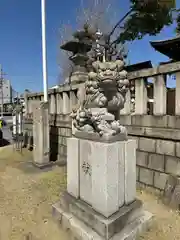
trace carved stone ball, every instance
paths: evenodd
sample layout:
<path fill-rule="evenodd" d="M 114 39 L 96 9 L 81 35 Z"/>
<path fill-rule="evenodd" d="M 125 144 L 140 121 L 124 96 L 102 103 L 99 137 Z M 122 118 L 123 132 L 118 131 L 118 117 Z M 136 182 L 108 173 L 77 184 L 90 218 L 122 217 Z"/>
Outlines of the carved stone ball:
<path fill-rule="evenodd" d="M 123 70 L 119 72 L 119 75 L 121 79 L 127 79 L 127 71 Z"/>
<path fill-rule="evenodd" d="M 116 60 L 115 62 L 117 66 L 117 70 L 120 71 L 123 69 L 125 64 L 123 60 Z"/>
<path fill-rule="evenodd" d="M 124 79 L 124 85 L 128 86 L 129 84 L 129 80 L 128 79 Z"/>
<path fill-rule="evenodd" d="M 79 116 L 82 118 L 84 118 L 86 115 L 85 111 L 80 111 Z"/>
<path fill-rule="evenodd" d="M 92 85 L 92 81 L 87 81 L 86 83 L 86 87 L 91 87 Z"/>
<path fill-rule="evenodd" d="M 96 89 L 98 88 L 98 84 L 95 80 L 93 83 L 92 81 L 92 87 Z"/>
<path fill-rule="evenodd" d="M 113 121 L 111 124 L 111 126 L 113 130 L 117 130 L 119 127 L 119 125 L 117 121 Z"/>
<path fill-rule="evenodd" d="M 88 77 L 89 75 L 89 79 L 94 80 L 96 78 L 97 74 L 97 73 L 91 71 L 90 73 L 89 71 Z"/>
<path fill-rule="evenodd" d="M 127 79 L 120 79 L 118 82 L 118 87 L 128 86 L 129 84 L 129 80 Z"/>

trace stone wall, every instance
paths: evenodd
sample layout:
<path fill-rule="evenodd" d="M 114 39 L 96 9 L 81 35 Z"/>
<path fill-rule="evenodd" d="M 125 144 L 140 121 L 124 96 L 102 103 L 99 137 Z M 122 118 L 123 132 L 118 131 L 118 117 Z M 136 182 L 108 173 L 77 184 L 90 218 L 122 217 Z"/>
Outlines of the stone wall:
<path fill-rule="evenodd" d="M 66 162 L 67 150 L 67 146 L 66 141 L 67 137 L 71 137 L 72 135 L 71 118 L 70 120 L 69 115 L 64 115 L 60 114 L 58 115 L 50 115 L 50 120 L 49 118 L 50 124 L 50 160 L 53 161 L 57 161 L 57 160 L 63 163 Z M 33 124 L 32 119 L 27 119 L 26 117 L 24 124 L 24 132 L 26 137 L 25 140 L 25 145 L 26 147 L 26 144 L 29 149 L 33 149 L 33 138 L 32 134 L 33 130 Z"/>
<path fill-rule="evenodd" d="M 178 177 L 180 176 L 180 117 L 174 116 L 151 116 L 149 115 L 139 116 L 133 115 L 135 116 L 121 116 L 121 120 L 122 124 L 126 125 L 129 133 L 129 137 L 136 139 L 137 143 L 137 181 L 144 184 L 155 188 L 161 190 L 165 190 L 167 180 L 170 174 L 171 175 Z"/>
<path fill-rule="evenodd" d="M 121 116 L 121 122 L 127 127 L 129 134 L 130 138 L 136 139 L 137 143 L 137 181 L 144 184 L 155 188 L 161 190 L 165 189 L 166 182 L 170 174 L 171 175 L 179 177 L 180 175 L 180 117 L 170 116 L 152 116 L 148 115 L 140 116 L 132 116 Z M 51 160 L 55 161 L 57 160 L 66 161 L 67 148 L 66 141 L 67 137 L 71 137 L 71 120 L 69 115 L 50 115 L 50 136 L 51 156 Z M 32 121 L 27 120 L 25 126 L 25 131 L 28 131 L 28 135 L 32 137 Z"/>
<path fill-rule="evenodd" d="M 50 120 L 50 142 L 51 156 L 51 160 L 55 161 L 58 160 L 62 162 L 66 162 L 67 152 L 67 138 L 72 136 L 72 131 L 71 120 L 69 117 L 69 115 L 51 115 Z"/>

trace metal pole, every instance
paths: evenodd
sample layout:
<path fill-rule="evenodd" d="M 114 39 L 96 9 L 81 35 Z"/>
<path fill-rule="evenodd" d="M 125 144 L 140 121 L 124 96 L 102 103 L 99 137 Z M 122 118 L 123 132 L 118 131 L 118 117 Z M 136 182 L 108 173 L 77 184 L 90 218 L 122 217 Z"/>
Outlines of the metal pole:
<path fill-rule="evenodd" d="M 44 102 L 47 102 L 48 100 L 48 91 L 47 74 L 47 65 L 46 48 L 46 22 L 45 5 L 45 0 L 41 0 L 41 9 L 42 25 L 42 55 L 43 71 L 43 82 L 44 98 Z"/>

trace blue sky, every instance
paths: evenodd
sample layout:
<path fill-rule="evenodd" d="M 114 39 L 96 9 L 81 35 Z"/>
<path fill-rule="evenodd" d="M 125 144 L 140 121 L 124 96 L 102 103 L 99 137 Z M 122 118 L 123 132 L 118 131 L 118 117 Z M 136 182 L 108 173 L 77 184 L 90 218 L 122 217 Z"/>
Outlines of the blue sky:
<path fill-rule="evenodd" d="M 33 91 L 42 91 L 42 68 L 41 45 L 41 0 L 0 0 L 0 64 L 2 64 L 3 70 L 7 74 L 6 78 L 10 79 L 15 90 L 19 92 L 23 92 L 27 88 Z M 59 72 L 58 63 L 60 36 L 59 30 L 62 24 L 68 24 L 69 22 L 76 28 L 75 22 L 77 9 L 79 8 L 81 0 L 46 0 L 46 13 L 47 23 L 46 28 L 47 38 L 48 78 L 49 86 L 57 85 Z M 149 60 L 156 64 L 160 61 L 164 61 L 168 59 L 151 48 L 148 40 L 162 39 L 174 36 L 174 31 L 173 27 L 163 29 L 162 33 L 155 37 L 146 37 L 140 41 L 135 41 L 129 45 L 129 58 L 131 63 Z M 128 8 L 128 0 L 116 0 L 116 15 L 122 16 L 122 15 Z M 180 7 L 180 0 L 177 0 L 177 6 Z"/>

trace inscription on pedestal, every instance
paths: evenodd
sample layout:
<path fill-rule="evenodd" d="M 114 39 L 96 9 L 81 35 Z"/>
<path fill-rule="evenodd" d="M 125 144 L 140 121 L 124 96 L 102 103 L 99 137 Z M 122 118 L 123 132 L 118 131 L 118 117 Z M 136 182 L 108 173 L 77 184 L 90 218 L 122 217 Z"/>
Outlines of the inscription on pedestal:
<path fill-rule="evenodd" d="M 85 174 L 89 174 L 90 177 L 92 173 L 91 165 L 87 162 L 85 160 L 82 165 L 82 169 L 84 173 Z"/>
<path fill-rule="evenodd" d="M 91 144 L 90 142 L 86 140 L 82 140 L 81 142 L 80 140 L 80 198 L 84 200 L 86 202 L 90 204 L 92 204 L 92 182 L 91 171 L 91 167 L 92 149 Z"/>

